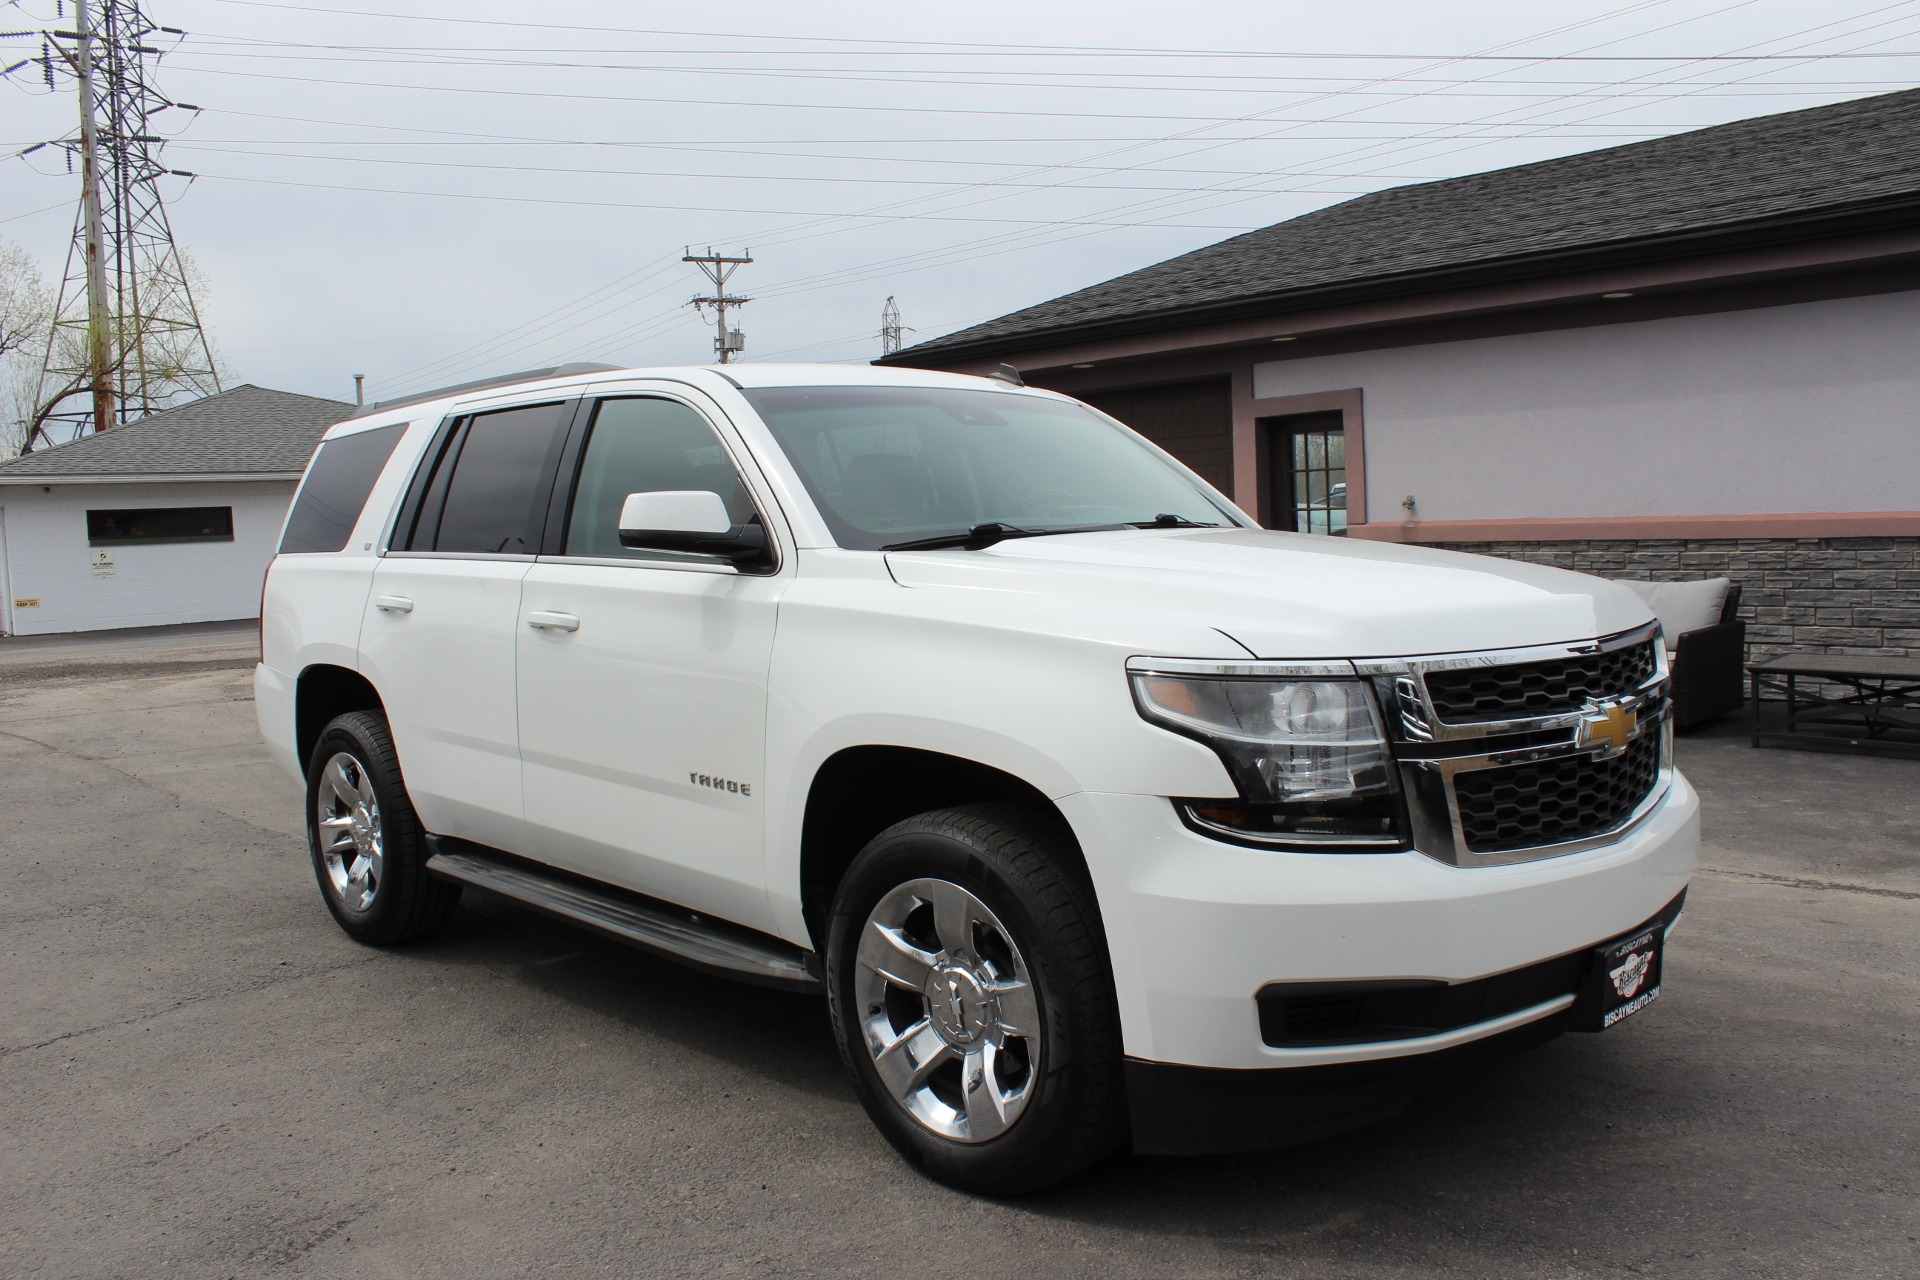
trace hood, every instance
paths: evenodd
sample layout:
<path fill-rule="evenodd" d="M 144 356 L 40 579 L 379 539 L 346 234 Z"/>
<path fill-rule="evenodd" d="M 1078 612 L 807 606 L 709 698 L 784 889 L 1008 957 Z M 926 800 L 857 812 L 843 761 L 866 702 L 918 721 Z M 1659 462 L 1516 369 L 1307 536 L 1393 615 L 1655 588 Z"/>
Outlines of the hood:
<path fill-rule="evenodd" d="M 1381 657 L 1502 648 L 1593 639 L 1649 622 L 1652 615 L 1641 599 L 1625 586 L 1582 574 L 1497 558 L 1325 536 L 1250 529 L 1128 530 L 1010 540 L 979 551 L 889 552 L 886 563 L 903 587 L 1015 593 L 1127 610 L 1154 609 L 1222 631 L 1259 659 Z"/>

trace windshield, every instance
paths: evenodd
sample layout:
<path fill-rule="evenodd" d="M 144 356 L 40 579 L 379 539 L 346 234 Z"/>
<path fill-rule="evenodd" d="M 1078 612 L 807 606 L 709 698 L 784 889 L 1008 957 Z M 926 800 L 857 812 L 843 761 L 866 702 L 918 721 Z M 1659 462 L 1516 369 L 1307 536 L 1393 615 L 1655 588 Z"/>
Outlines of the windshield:
<path fill-rule="evenodd" d="M 1237 521 L 1215 498 L 1123 429 L 1082 405 L 1014 392 L 965 389 L 861 386 L 745 389 L 743 393 L 781 444 L 842 548 L 874 550 L 997 524 L 1029 533 L 1155 522 L 1231 525 Z"/>

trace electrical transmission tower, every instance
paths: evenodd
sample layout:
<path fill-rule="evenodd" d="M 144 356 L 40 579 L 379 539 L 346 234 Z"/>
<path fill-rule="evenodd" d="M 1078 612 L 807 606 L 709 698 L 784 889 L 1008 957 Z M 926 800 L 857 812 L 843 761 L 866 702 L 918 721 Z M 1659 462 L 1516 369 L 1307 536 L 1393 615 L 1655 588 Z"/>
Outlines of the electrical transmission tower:
<path fill-rule="evenodd" d="M 902 347 L 902 335 L 906 331 L 901 322 L 901 315 L 894 296 L 889 295 L 883 307 L 881 320 L 880 337 L 884 355 L 896 354 Z"/>
<path fill-rule="evenodd" d="M 752 263 L 750 251 L 736 258 L 717 253 L 709 246 L 705 255 L 694 255 L 687 249 L 682 262 L 697 264 L 713 286 L 713 295 L 695 296 L 690 303 L 704 320 L 707 306 L 714 307 L 716 328 L 715 347 L 719 363 L 730 363 L 732 355 L 745 349 L 744 332 L 728 326 L 728 310 L 752 301 L 750 297 L 729 295 L 726 289 L 727 282 L 739 266 Z"/>
<path fill-rule="evenodd" d="M 50 85 L 58 72 L 73 78 L 81 116 L 78 135 L 39 145 L 64 149 L 81 177 L 80 199 L 69 256 L 43 364 L 27 444 L 52 437 L 51 426 L 65 423 L 72 434 L 102 430 L 160 410 L 182 396 L 203 396 L 220 390 L 219 376 L 157 185 L 162 176 L 195 176 L 168 168 L 160 156 L 166 139 L 155 132 L 154 117 L 169 109 L 198 112 L 199 108 L 169 100 L 152 84 L 151 69 L 161 51 L 145 42 L 156 33 L 184 34 L 149 22 L 139 0 L 73 0 L 73 29 L 42 32 L 41 62 Z"/>

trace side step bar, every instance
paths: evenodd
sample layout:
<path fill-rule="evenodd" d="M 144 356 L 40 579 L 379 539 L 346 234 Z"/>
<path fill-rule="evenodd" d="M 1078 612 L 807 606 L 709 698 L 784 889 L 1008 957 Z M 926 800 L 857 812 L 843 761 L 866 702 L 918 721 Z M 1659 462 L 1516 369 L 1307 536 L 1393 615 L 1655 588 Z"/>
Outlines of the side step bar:
<path fill-rule="evenodd" d="M 821 994 L 821 983 L 805 962 L 809 954 L 781 940 L 596 885 L 467 841 L 428 837 L 433 854 L 425 866 L 435 875 L 496 893 L 551 916 L 580 925 L 652 953 L 724 977 L 797 992 Z"/>

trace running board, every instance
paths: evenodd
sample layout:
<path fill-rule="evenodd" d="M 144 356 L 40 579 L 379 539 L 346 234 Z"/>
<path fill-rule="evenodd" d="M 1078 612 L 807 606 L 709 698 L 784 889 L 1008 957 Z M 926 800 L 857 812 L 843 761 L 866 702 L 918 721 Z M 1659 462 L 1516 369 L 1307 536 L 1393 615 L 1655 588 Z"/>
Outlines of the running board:
<path fill-rule="evenodd" d="M 807 953 L 778 939 L 594 885 L 464 841 L 428 837 L 433 854 L 426 864 L 428 871 L 449 880 L 487 890 L 554 917 L 583 926 L 652 953 L 724 977 L 776 988 L 819 995 L 820 982 L 806 964 Z"/>

